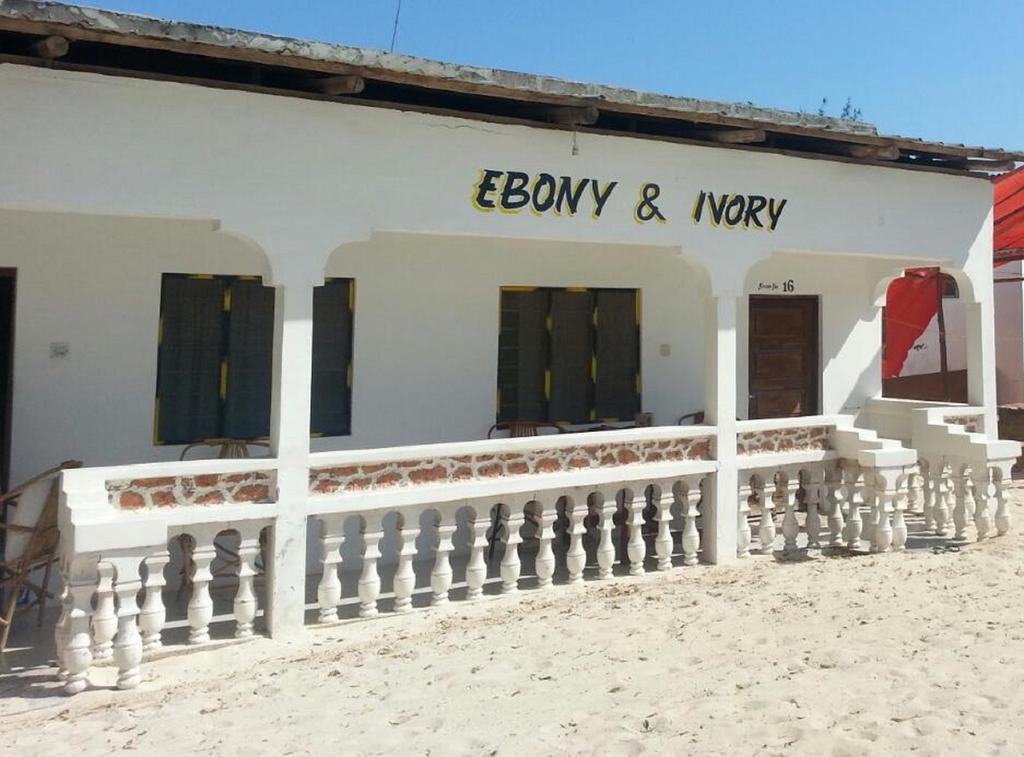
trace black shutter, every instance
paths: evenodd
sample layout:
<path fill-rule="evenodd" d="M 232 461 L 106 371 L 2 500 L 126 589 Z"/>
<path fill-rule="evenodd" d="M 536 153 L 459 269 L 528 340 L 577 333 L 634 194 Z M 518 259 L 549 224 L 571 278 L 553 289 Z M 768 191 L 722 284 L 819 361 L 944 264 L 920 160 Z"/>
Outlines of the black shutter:
<path fill-rule="evenodd" d="M 639 333 L 636 296 L 636 290 L 597 290 L 597 299 L 595 411 L 598 418 L 624 420 L 633 419 L 639 410 L 639 401 L 637 376 L 639 371 Z"/>
<path fill-rule="evenodd" d="M 327 436 L 347 435 L 351 433 L 351 389 L 348 378 L 352 352 L 353 320 L 351 293 L 352 279 L 334 279 L 314 289 L 311 421 L 311 432 Z"/>
<path fill-rule="evenodd" d="M 553 290 L 551 294 L 551 324 L 549 421 L 585 422 L 591 420 L 592 394 L 591 366 L 593 355 L 593 313 L 594 299 L 593 292 L 586 290 Z"/>
<path fill-rule="evenodd" d="M 165 274 L 162 280 L 160 313 L 163 332 L 159 348 L 157 387 L 158 413 L 157 441 L 165 443 L 184 443 L 221 436 L 221 357 L 224 335 L 224 281 L 217 279 Z"/>
<path fill-rule="evenodd" d="M 239 439 L 251 439 L 269 435 L 269 428 L 272 385 L 272 367 L 274 312 L 274 290 L 270 287 L 264 287 L 260 280 L 239 278 L 232 281 L 228 322 L 227 387 L 224 411 L 223 437 Z"/>
<path fill-rule="evenodd" d="M 498 421 L 523 420 L 542 421 L 547 419 L 545 389 L 545 372 L 548 354 L 547 318 L 549 305 L 549 293 L 545 290 L 505 290 L 501 292 L 498 367 L 499 408 Z"/>

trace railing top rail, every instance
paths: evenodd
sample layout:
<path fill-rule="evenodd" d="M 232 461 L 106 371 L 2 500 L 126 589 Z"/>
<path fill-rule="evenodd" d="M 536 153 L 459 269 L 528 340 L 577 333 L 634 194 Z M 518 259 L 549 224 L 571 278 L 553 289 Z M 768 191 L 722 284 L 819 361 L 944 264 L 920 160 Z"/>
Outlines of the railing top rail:
<path fill-rule="evenodd" d="M 473 455 L 547 449 L 653 440 L 690 439 L 715 436 L 718 427 L 709 425 L 691 426 L 655 426 L 592 432 L 579 432 L 560 434 L 548 434 L 532 437 L 488 439 L 365 449 L 327 451 L 310 454 L 310 467 L 356 463 L 379 462 L 425 457 L 443 457 L 469 454 Z"/>
<path fill-rule="evenodd" d="M 841 456 L 834 450 L 798 450 L 790 452 L 777 452 L 744 456 L 737 458 L 739 470 L 746 472 L 752 472 L 763 469 L 778 469 L 798 465 L 818 463 L 839 458 Z"/>
<path fill-rule="evenodd" d="M 717 461 L 670 461 L 664 462 L 629 465 L 492 479 L 473 479 L 465 482 L 340 493 L 311 497 L 307 502 L 307 513 L 311 515 L 399 508 L 414 506 L 420 508 L 479 499 L 527 501 L 551 496 L 551 492 L 575 489 L 599 489 L 604 487 L 629 488 L 631 482 L 641 483 L 645 486 L 658 480 L 674 479 L 705 475 L 718 469 Z"/>
<path fill-rule="evenodd" d="M 91 485 L 103 485 L 108 481 L 153 478 L 172 476 L 189 476 L 209 474 L 240 473 L 277 469 L 277 462 L 276 458 L 218 458 L 182 461 L 173 461 L 79 468 L 64 471 L 63 478 L 67 489 L 87 488 Z"/>
<path fill-rule="evenodd" d="M 743 420 L 737 422 L 737 433 L 755 432 L 784 429 L 823 426 L 833 426 L 850 416 L 838 415 L 820 415 L 796 417 Z"/>

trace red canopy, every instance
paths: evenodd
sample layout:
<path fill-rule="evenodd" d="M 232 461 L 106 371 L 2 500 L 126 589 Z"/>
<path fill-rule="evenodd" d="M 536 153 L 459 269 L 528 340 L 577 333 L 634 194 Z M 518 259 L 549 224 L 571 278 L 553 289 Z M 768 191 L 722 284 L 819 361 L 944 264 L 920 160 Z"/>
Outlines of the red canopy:
<path fill-rule="evenodd" d="M 938 289 L 941 279 L 938 268 L 906 269 L 903 276 L 892 281 L 887 291 L 885 317 L 885 336 L 882 360 L 882 378 L 891 378 L 899 376 L 910 350 L 923 333 L 937 312 L 940 295 Z"/>
<path fill-rule="evenodd" d="M 1001 262 L 1005 262 L 1007 251 L 1016 251 L 1019 257 L 1024 257 L 1024 165 L 1014 171 L 994 178 L 994 252 L 1004 254 L 999 256 Z"/>

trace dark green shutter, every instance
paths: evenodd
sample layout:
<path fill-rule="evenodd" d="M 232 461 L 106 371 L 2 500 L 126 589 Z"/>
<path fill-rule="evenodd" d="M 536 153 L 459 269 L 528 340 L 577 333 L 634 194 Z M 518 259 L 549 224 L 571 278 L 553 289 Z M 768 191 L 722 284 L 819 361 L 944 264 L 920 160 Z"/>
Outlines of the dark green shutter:
<path fill-rule="evenodd" d="M 274 313 L 274 290 L 270 287 L 264 287 L 259 280 L 238 278 L 231 281 L 230 307 L 228 312 L 227 373 L 227 390 L 224 409 L 223 437 L 239 439 L 251 439 L 269 435 L 272 377 Z"/>
<path fill-rule="evenodd" d="M 165 274 L 162 281 L 160 310 L 161 314 L 162 334 L 159 350 L 157 385 L 159 408 L 157 438 L 162 443 L 184 443 L 221 436 L 221 358 L 224 336 L 224 281 L 217 279 Z"/>
<path fill-rule="evenodd" d="M 636 292 L 632 290 L 607 290 L 597 290 L 596 362 L 595 411 L 598 418 L 631 420 L 639 410 L 639 398 L 637 384 L 639 368 L 639 330 L 636 314 Z"/>
<path fill-rule="evenodd" d="M 542 421 L 547 419 L 547 402 L 545 394 L 545 372 L 548 355 L 547 319 L 550 294 L 545 290 L 509 290 L 501 292 L 498 367 L 499 421 L 521 420 Z"/>
<path fill-rule="evenodd" d="M 551 294 L 551 341 L 549 365 L 550 379 L 549 419 L 553 421 L 584 422 L 591 420 L 592 394 L 591 367 L 593 352 L 593 315 L 594 297 L 593 292 L 586 290 L 553 290 Z"/>
<path fill-rule="evenodd" d="M 348 379 L 352 354 L 353 320 L 350 279 L 334 279 L 314 289 L 313 316 L 313 351 L 311 417 L 311 432 L 327 436 L 348 435 L 351 431 L 351 390 Z"/>

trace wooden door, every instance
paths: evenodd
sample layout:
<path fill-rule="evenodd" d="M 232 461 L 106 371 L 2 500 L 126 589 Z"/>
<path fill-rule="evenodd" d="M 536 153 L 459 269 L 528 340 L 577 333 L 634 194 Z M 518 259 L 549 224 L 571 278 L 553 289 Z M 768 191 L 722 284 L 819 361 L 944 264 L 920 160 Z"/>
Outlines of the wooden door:
<path fill-rule="evenodd" d="M 780 296 L 751 296 L 749 303 L 748 383 L 749 389 L 749 419 L 814 415 L 819 413 L 818 385 L 820 376 L 818 321 L 818 297 Z"/>

